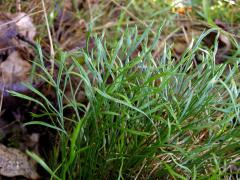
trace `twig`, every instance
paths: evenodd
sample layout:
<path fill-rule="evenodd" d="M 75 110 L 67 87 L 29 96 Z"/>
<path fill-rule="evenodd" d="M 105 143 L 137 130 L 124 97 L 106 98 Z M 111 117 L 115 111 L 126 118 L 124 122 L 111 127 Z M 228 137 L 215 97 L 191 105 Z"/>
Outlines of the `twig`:
<path fill-rule="evenodd" d="M 19 21 L 25 17 L 28 16 L 32 16 L 42 12 L 44 11 L 42 10 L 35 12 L 28 14 L 27 14 L 23 16 L 20 17 L 22 18 L 14 18 L 14 19 L 9 21 L 5 23 L 0 24 L 0 28 L 7 25 L 18 22 Z"/>
<path fill-rule="evenodd" d="M 38 48 L 37 44 L 33 41 L 24 36 L 20 34 L 17 34 L 16 37 L 20 40 L 25 42 L 32 46 L 37 52 Z M 45 49 L 42 49 L 42 54 L 44 59 L 46 60 L 50 59 L 48 57 L 50 56 L 43 50 Z"/>
<path fill-rule="evenodd" d="M 18 12 L 21 12 L 21 0 L 16 0 L 16 8 Z"/>
<path fill-rule="evenodd" d="M 0 91 L 1 92 L 0 101 L 0 113 L 2 113 L 2 109 L 3 101 L 4 87 L 4 85 Z"/>
<path fill-rule="evenodd" d="M 87 0 L 87 4 L 89 9 L 90 18 L 90 22 L 92 22 L 93 18 L 92 12 L 91 3 L 90 4 L 89 0 Z"/>
<path fill-rule="evenodd" d="M 134 179 L 135 180 L 137 180 L 144 167 L 146 163 L 146 158 L 145 158 L 141 167 L 139 171 Z"/>
<path fill-rule="evenodd" d="M 53 44 L 53 42 L 50 30 L 50 26 L 49 26 L 47 14 L 44 0 L 41 1 L 42 3 L 44 14 L 45 19 L 47 28 L 48 34 L 50 45 L 50 55 L 51 69 L 51 73 L 53 76 L 54 70 L 54 58 L 55 54 Z"/>

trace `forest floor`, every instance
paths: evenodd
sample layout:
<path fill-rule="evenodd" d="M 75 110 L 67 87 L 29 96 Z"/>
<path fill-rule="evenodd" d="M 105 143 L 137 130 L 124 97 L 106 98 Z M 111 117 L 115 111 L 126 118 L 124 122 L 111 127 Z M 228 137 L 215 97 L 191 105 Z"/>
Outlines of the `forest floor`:
<path fill-rule="evenodd" d="M 144 179 L 240 179 L 240 74 L 239 70 L 240 54 L 240 2 L 236 0 L 209 1 L 205 0 L 145 0 L 59 0 L 55 1 L 37 0 L 1 0 L 0 5 L 0 151 L 0 179 Z"/>

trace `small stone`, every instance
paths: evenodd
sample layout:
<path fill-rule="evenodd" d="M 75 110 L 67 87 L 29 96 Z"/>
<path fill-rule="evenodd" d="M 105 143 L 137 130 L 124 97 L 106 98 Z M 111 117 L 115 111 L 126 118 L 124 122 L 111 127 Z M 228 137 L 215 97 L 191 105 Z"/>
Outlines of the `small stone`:
<path fill-rule="evenodd" d="M 7 177 L 23 176 L 30 179 L 39 179 L 39 176 L 37 172 L 36 171 L 36 163 L 32 160 L 28 158 L 28 156 L 19 150 L 14 148 L 8 148 L 5 146 L 1 144 L 0 145 L 0 174 Z"/>

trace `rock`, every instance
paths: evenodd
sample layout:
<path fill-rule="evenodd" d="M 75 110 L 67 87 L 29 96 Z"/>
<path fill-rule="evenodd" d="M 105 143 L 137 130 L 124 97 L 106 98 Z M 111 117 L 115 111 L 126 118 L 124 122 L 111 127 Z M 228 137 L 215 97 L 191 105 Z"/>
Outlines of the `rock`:
<path fill-rule="evenodd" d="M 36 171 L 36 163 L 32 160 L 28 158 L 28 156 L 19 150 L 14 148 L 8 148 L 5 146 L 1 144 L 0 145 L 0 174 L 4 176 L 11 177 L 19 176 L 23 176 L 30 179 L 39 179 L 39 176 L 37 172 Z"/>

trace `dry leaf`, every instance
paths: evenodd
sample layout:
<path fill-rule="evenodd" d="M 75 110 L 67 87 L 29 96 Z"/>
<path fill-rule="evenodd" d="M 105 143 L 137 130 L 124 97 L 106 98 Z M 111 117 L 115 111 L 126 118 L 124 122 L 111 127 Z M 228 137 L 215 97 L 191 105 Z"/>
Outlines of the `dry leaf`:
<path fill-rule="evenodd" d="M 16 21 L 16 25 L 18 29 L 18 32 L 23 36 L 27 37 L 28 39 L 33 41 L 35 36 L 36 36 L 36 28 L 33 23 L 31 18 L 25 13 L 17 13 L 15 18 L 13 19 Z"/>
<path fill-rule="evenodd" d="M 8 84 L 15 83 L 21 81 L 26 81 L 27 79 L 28 74 L 31 68 L 31 65 L 26 61 L 22 59 L 18 51 L 15 51 L 11 53 L 5 61 L 0 64 L 0 71 L 2 75 L 1 80 L 4 84 Z"/>
<path fill-rule="evenodd" d="M 4 20 L 0 17 L 1 21 L 0 19 L 0 35 L 1 39 L 7 41 L 15 37 L 16 37 L 16 36 L 18 32 L 17 33 L 17 28 L 15 24 L 13 23 L 9 23 L 8 21 Z M 2 40 L 1 43 L 3 43 Z"/>
<path fill-rule="evenodd" d="M 18 13 L 14 14 L 6 13 L 0 13 L 0 34 L 1 38 L 5 41 L 7 41 L 11 39 L 16 37 L 19 34 L 23 36 L 29 40 L 33 41 L 36 35 L 36 28 L 33 23 L 32 18 L 25 13 Z"/>
<path fill-rule="evenodd" d="M 181 56 L 185 51 L 186 50 L 188 45 L 185 38 L 183 37 L 179 37 L 175 39 L 174 38 L 174 42 L 173 49 L 177 56 Z"/>
<path fill-rule="evenodd" d="M 8 148 L 5 146 L 1 144 L 0 145 L 0 174 L 4 176 L 10 177 L 19 176 L 23 176 L 30 179 L 38 179 L 39 177 L 38 173 L 36 171 L 36 163 L 32 160 L 28 158 L 28 156 L 19 150 L 14 148 Z"/>
<path fill-rule="evenodd" d="M 14 87 L 16 83 L 20 84 L 22 81 L 26 81 L 28 78 L 29 72 L 31 68 L 31 64 L 27 61 L 31 58 L 33 54 L 33 50 L 31 46 L 27 43 L 18 37 L 26 39 L 29 41 L 33 41 L 36 34 L 36 29 L 33 23 L 31 18 L 25 13 L 18 13 L 14 14 L 6 13 L 0 13 L 0 83 L 4 88 L 11 89 L 10 87 Z"/>

